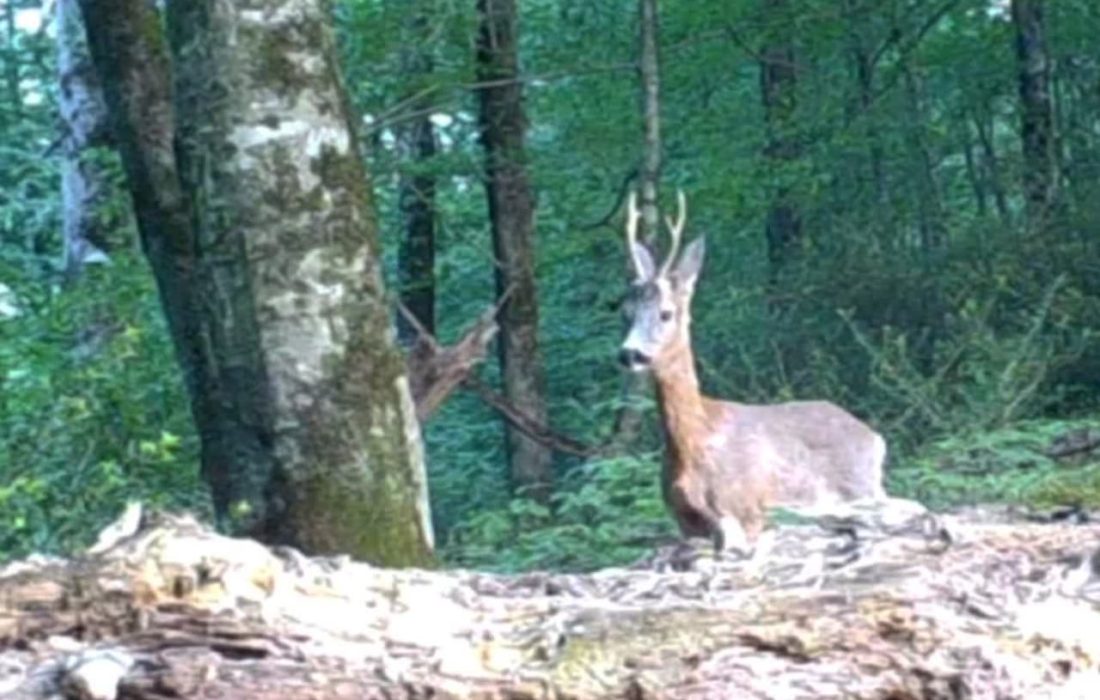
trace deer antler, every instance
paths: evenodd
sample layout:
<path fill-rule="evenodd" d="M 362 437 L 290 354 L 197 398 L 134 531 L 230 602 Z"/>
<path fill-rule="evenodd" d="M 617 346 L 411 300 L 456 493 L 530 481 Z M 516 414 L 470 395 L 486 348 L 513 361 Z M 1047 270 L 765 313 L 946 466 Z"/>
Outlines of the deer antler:
<path fill-rule="evenodd" d="M 640 213 L 637 207 L 636 197 L 636 193 L 631 192 L 628 198 L 625 226 L 628 251 L 636 274 L 638 278 L 642 278 L 644 274 L 642 263 L 636 255 L 637 237 L 637 227 L 640 217 Z"/>
<path fill-rule="evenodd" d="M 678 254 L 682 238 L 682 234 L 686 219 L 687 208 L 686 207 L 686 198 L 682 190 L 678 188 L 677 192 L 678 210 L 678 216 L 675 222 L 670 217 L 666 216 L 665 221 L 671 237 L 671 245 L 667 256 L 660 270 L 658 276 L 663 277 L 669 272 Z"/>

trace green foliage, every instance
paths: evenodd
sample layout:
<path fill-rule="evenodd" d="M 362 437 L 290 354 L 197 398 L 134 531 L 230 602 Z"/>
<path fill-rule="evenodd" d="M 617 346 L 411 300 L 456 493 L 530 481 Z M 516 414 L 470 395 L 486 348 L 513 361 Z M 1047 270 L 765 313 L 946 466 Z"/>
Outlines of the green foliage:
<path fill-rule="evenodd" d="M 933 508 L 940 508 L 982 502 L 1004 502 L 1041 506 L 1050 506 L 1070 504 L 1091 508 L 1100 507 L 1100 454 L 1093 450 L 1084 453 L 1084 459 L 1056 458 L 1052 452 L 1053 447 L 1070 435 L 1085 433 L 1095 434 L 1100 424 L 1093 420 L 1070 421 L 1024 421 L 993 430 L 959 433 L 932 443 L 908 460 L 891 470 L 888 486 L 890 493 L 915 499 Z"/>
<path fill-rule="evenodd" d="M 88 544 L 100 527 L 118 515 L 127 500 L 138 499 L 150 505 L 208 511 L 207 498 L 197 475 L 197 446 L 179 376 L 150 279 L 142 261 L 120 254 L 112 267 L 92 270 L 71 288 L 56 292 L 16 286 L 25 310 L 21 317 L 0 321 L 0 560 L 36 551 L 64 551 Z"/>
<path fill-rule="evenodd" d="M 1053 317 L 1060 312 L 1054 306 L 1064 279 L 1056 279 L 1032 308 L 1003 314 L 998 310 L 1009 302 L 1007 284 L 993 294 L 977 296 L 964 292 L 961 303 L 945 314 L 940 337 L 932 339 L 884 325 L 873 342 L 851 319 L 851 314 L 843 315 L 855 339 L 870 358 L 869 388 L 881 404 L 872 408 L 890 434 L 918 442 L 924 437 L 945 435 L 962 430 L 991 430 L 1057 405 L 1059 396 L 1047 379 L 1060 368 L 1074 361 L 1090 340 L 1090 331 L 1064 342 L 1052 329 L 1068 320 Z"/>
<path fill-rule="evenodd" d="M 891 443 L 890 490 L 940 507 L 995 499 L 1023 503 L 1100 503 L 1100 467 L 1061 463 L 1046 455 L 1050 442 L 1100 412 L 1100 238 L 1094 234 L 1100 217 L 1100 66 L 1094 50 L 1100 18 L 1091 0 L 1050 3 L 1047 16 L 1055 94 L 1062 205 L 1042 231 L 1025 222 L 1013 26 L 982 0 L 953 3 L 869 3 L 793 0 L 786 5 L 797 21 L 777 21 L 766 2 L 670 2 L 661 3 L 662 111 L 665 156 L 662 197 L 683 186 L 690 200 L 689 235 L 706 234 L 709 249 L 694 308 L 695 346 L 705 389 L 722 398 L 761 402 L 798 398 L 830 398 L 876 425 Z M 14 60 L 23 90 L 17 101 L 0 85 L 0 280 L 16 291 L 25 315 L 0 322 L 0 558 L 35 549 L 58 550 L 80 544 L 129 497 L 205 509 L 197 474 L 197 447 L 151 286 L 141 264 L 127 255 L 58 292 L 59 210 L 50 41 L 42 32 L 7 36 L 0 25 L 0 76 Z M 618 196 L 639 162 L 642 131 L 636 70 L 636 1 L 541 0 L 519 4 L 530 169 L 538 196 L 538 269 L 542 349 L 547 366 L 552 424 L 559 431 L 595 444 L 607 439 L 623 381 L 613 359 L 621 331 L 617 304 L 625 285 Z M 412 166 L 438 176 L 438 328 L 449 343 L 492 301 L 495 290 L 472 85 L 475 2 L 343 0 L 334 4 L 349 93 L 363 114 L 390 289 L 402 227 L 396 176 Z M 453 564 L 505 570 L 551 567 L 580 570 L 630 561 L 674 529 L 660 502 L 654 458 L 587 462 L 559 456 L 560 484 L 548 507 L 512 495 L 505 474 L 501 419 L 468 394 L 458 392 L 426 427 L 433 512 L 444 556 Z M 759 61 L 765 42 L 790 40 L 798 67 L 796 103 L 788 128 L 799 154 L 780 164 L 765 155 L 768 133 L 761 104 Z M 803 238 L 780 269 L 770 262 L 763 224 L 781 184 L 801 214 Z M 436 117 L 437 157 L 413 166 L 394 139 L 411 114 L 427 109 Z M 410 45 L 430 53 L 432 73 L 409 81 L 405 68 Z M 861 50 L 878 59 L 863 85 L 853 60 Z M 658 440 L 651 411 L 640 449 L 651 449 Z M 118 222 L 129 203 L 116 193 L 106 210 Z M 427 27 L 409 22 L 413 8 L 423 8 Z M 498 380 L 492 353 L 481 378 Z"/>
<path fill-rule="evenodd" d="M 21 275 L 36 276 L 53 269 L 49 255 L 60 247 L 59 224 L 60 220 L 59 169 L 57 159 L 46 157 L 54 143 L 54 105 L 52 86 L 55 65 L 52 42 L 44 31 L 8 33 L 5 21 L 0 26 L 0 117 L 0 265 Z"/>
<path fill-rule="evenodd" d="M 642 458 L 626 457 L 593 461 L 567 472 L 548 507 L 522 497 L 515 498 L 502 507 L 478 512 L 452 530 L 443 552 L 445 559 L 454 565 L 506 572 L 540 569 L 586 571 L 608 566 L 628 564 L 652 550 L 654 544 L 673 538 L 673 526 L 665 513 L 658 486 L 659 467 L 653 454 Z"/>

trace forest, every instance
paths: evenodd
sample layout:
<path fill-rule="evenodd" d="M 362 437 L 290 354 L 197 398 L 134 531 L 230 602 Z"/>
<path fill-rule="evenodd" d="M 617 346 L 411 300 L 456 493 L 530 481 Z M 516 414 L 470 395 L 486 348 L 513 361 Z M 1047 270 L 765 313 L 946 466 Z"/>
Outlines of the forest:
<path fill-rule="evenodd" d="M 197 515 L 223 529 L 316 554 L 347 552 L 368 562 L 505 571 L 583 571 L 630 563 L 677 534 L 659 489 L 662 437 L 652 385 L 619 366 L 630 260 L 623 233 L 628 199 L 639 193 L 641 241 L 663 252 L 668 246 L 662 221 L 686 201 L 685 243 L 705 235 L 706 255 L 691 306 L 693 348 L 701 387 L 709 395 L 758 405 L 806 398 L 832 401 L 875 428 L 887 442 L 886 491 L 940 509 L 979 503 L 1100 508 L 1100 5 L 1092 0 L 231 0 L 1 0 L 0 5 L 0 560 L 81 549 L 131 501 Z"/>

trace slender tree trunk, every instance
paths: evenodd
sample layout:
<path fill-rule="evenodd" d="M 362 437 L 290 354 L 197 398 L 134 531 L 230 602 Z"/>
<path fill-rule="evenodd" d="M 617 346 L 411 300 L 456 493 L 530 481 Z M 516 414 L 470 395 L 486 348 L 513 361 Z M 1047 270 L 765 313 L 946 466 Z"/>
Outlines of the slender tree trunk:
<path fill-rule="evenodd" d="M 86 263 L 106 261 L 108 249 L 106 238 L 107 228 L 101 208 L 108 194 L 109 174 L 103 160 L 94 157 L 93 148 L 107 145 L 109 131 L 106 106 L 98 79 L 89 54 L 77 0 L 58 0 L 56 7 L 57 17 L 57 54 L 59 85 L 58 102 L 63 132 L 61 140 L 62 164 L 62 230 L 64 246 L 64 267 L 69 276 L 77 275 Z"/>
<path fill-rule="evenodd" d="M 661 133 L 660 98 L 659 13 L 658 0 L 638 0 L 639 30 L 639 76 L 641 88 L 641 109 L 643 120 L 642 166 L 639 171 L 641 196 L 641 229 L 639 233 L 641 241 L 656 252 L 660 218 L 659 203 L 659 190 L 663 153 Z M 633 443 L 642 429 L 643 413 L 637 404 L 652 390 L 652 379 L 644 374 L 629 373 L 624 377 L 622 406 L 616 417 L 614 440 L 620 447 Z M 634 275 L 628 264 L 627 275 Z"/>
<path fill-rule="evenodd" d="M 101 76 L 131 188 L 144 248 L 153 268 L 185 376 L 202 445 L 202 462 L 220 521 L 244 533 L 318 553 L 342 552 L 383 565 L 428 564 L 432 543 L 419 432 L 400 354 L 393 345 L 378 263 L 378 246 L 365 177 L 338 74 L 331 26 L 320 0 L 198 0 L 168 5 L 178 70 L 174 102 L 168 52 L 148 0 L 81 0 L 93 60 Z"/>
<path fill-rule="evenodd" d="M 1055 164 L 1053 109 L 1050 85 L 1050 60 L 1046 43 L 1046 32 L 1044 18 L 1044 0 L 1012 0 L 1011 9 L 1016 35 L 1016 49 L 1021 120 L 1020 129 L 1023 154 L 1023 184 L 1029 222 L 1034 227 L 1042 227 L 1055 202 L 1057 170 Z"/>
<path fill-rule="evenodd" d="M 876 201 L 882 206 L 888 205 L 889 194 L 885 171 L 882 143 L 873 117 L 875 70 L 875 61 L 864 33 L 864 18 L 861 14 L 862 8 L 857 7 L 855 0 L 845 0 L 845 10 L 850 27 L 849 32 L 849 43 L 856 80 L 855 118 L 862 124 L 867 146 L 872 180 Z"/>
<path fill-rule="evenodd" d="M 405 127 L 399 137 L 403 140 L 402 149 L 408 155 L 412 172 L 402 173 L 400 185 L 399 202 L 404 229 L 398 252 L 398 261 L 401 301 L 415 316 L 426 331 L 435 334 L 435 276 L 434 272 L 436 219 L 435 202 L 436 176 L 421 169 L 436 155 L 434 128 L 429 118 L 418 117 Z M 415 335 L 414 329 L 399 315 L 399 330 L 403 341 L 411 341 Z"/>
<path fill-rule="evenodd" d="M 926 131 L 926 112 L 919 79 L 903 56 L 900 63 L 908 106 L 905 129 L 911 149 L 915 155 L 916 177 L 916 206 L 921 250 L 927 253 L 942 246 L 945 235 L 943 211 L 939 185 L 935 171 L 935 159 L 928 141 Z"/>
<path fill-rule="evenodd" d="M 527 125 L 522 103 L 522 88 L 519 80 L 516 0 L 477 0 L 480 27 L 477 43 L 478 79 L 485 84 L 479 91 L 481 141 L 485 150 L 488 206 L 497 268 L 495 273 L 498 296 L 511 289 L 511 295 L 500 313 L 500 359 L 506 396 L 515 407 L 541 424 L 547 424 L 545 377 L 538 341 L 538 306 L 535 276 L 534 225 L 534 201 L 526 170 L 525 133 Z M 549 495 L 552 479 L 551 451 L 510 426 L 506 426 L 508 455 L 514 486 L 529 488 L 532 495 L 541 499 Z"/>
<path fill-rule="evenodd" d="M 642 160 L 640 175 L 641 203 L 641 240 L 652 247 L 656 244 L 660 222 L 658 198 L 663 156 L 660 109 L 659 11 L 658 0 L 639 0 L 640 34 L 640 79 L 642 90 L 642 109 L 644 134 Z"/>
<path fill-rule="evenodd" d="M 3 56 L 5 89 L 7 93 L 6 100 L 6 110 L 9 116 L 7 123 L 17 123 L 22 117 L 22 96 L 20 86 L 19 53 L 16 44 L 15 6 L 13 0 L 5 0 L 4 5 L 5 43 Z"/>
<path fill-rule="evenodd" d="M 1057 101 L 1056 121 L 1063 136 L 1059 142 L 1061 156 L 1059 160 L 1062 173 L 1062 183 L 1058 189 L 1064 196 L 1068 194 L 1076 208 L 1091 205 L 1098 190 L 1094 175 L 1096 171 L 1094 163 L 1100 150 L 1097 146 L 1097 137 L 1100 131 L 1096 126 L 1097 107 L 1092 75 L 1090 70 L 1091 58 L 1079 55 L 1069 55 L 1059 63 L 1055 81 Z"/>
<path fill-rule="evenodd" d="M 969 122 L 964 113 L 958 121 L 962 148 L 967 176 L 973 192 L 978 215 L 983 218 L 987 215 L 988 209 L 987 197 L 983 180 L 975 155 Z"/>
<path fill-rule="evenodd" d="M 212 371 L 202 343 L 203 332 L 198 303 L 200 296 L 196 280 L 196 252 L 189 217 L 189 205 L 179 181 L 174 139 L 175 119 L 171 104 L 171 74 L 167 50 L 158 31 L 145 32 L 146 27 L 157 27 L 157 20 L 143 0 L 80 0 L 91 58 L 101 81 L 115 138 L 125 168 L 142 246 L 151 266 L 188 393 L 197 427 L 202 431 L 201 417 L 214 408 L 210 387 Z"/>
<path fill-rule="evenodd" d="M 1003 186 L 1000 174 L 1000 162 L 993 140 L 992 116 L 985 120 L 974 113 L 971 118 L 983 152 L 982 165 L 993 194 L 994 202 L 1001 220 L 1006 224 L 1010 223 L 1010 214 L 1007 202 L 1007 196 Z"/>
<path fill-rule="evenodd" d="M 423 112 L 404 125 L 398 136 L 404 165 L 399 184 L 399 202 L 404 230 L 399 248 L 398 261 L 401 301 L 412 313 L 426 331 L 435 335 L 435 279 L 434 272 L 436 219 L 435 204 L 436 176 L 428 169 L 436 153 L 435 132 L 424 100 L 413 100 L 409 109 Z M 428 17 L 424 8 L 419 7 L 409 23 L 411 41 L 406 46 L 402 60 L 406 79 L 415 90 L 420 90 L 434 70 L 428 42 Z M 398 314 L 398 330 L 406 345 L 415 338 L 416 332 L 402 315 Z"/>
<path fill-rule="evenodd" d="M 796 105 L 797 77 L 794 47 L 789 33 L 795 31 L 787 0 L 767 0 L 768 16 L 773 25 L 761 54 L 760 75 L 761 97 L 767 131 L 765 156 L 770 163 L 772 185 L 771 190 L 771 203 L 766 217 L 765 230 L 772 280 L 776 280 L 782 268 L 796 256 L 802 237 L 801 215 L 791 193 L 789 169 L 800 156 L 801 149 L 797 138 L 794 117 Z"/>

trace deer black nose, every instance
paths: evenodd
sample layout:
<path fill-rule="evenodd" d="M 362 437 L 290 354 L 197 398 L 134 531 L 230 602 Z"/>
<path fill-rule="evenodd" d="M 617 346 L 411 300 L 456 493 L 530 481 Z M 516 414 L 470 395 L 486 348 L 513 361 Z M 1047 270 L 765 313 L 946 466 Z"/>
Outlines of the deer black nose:
<path fill-rule="evenodd" d="M 650 357 L 635 349 L 624 348 L 620 350 L 619 357 L 620 363 L 624 366 L 629 368 L 641 365 L 647 365 L 650 361 Z"/>

